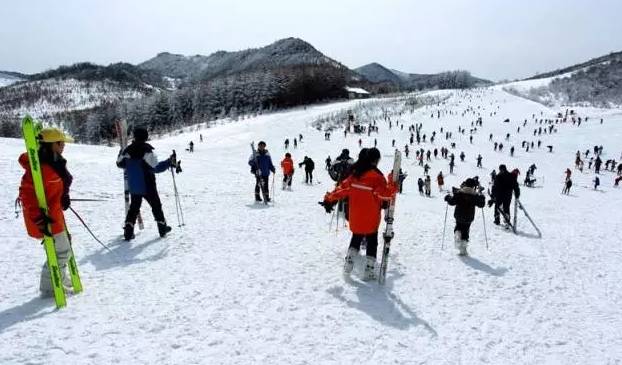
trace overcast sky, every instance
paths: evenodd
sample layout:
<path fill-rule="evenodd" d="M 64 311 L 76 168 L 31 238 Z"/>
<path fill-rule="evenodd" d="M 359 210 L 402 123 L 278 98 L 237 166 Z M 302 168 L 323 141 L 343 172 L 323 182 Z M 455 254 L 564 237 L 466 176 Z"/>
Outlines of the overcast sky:
<path fill-rule="evenodd" d="M 477 76 L 494 80 L 521 78 L 569 65 L 611 52 L 622 50 L 622 0 L 375 0 L 320 0 L 308 1 L 286 0 L 211 1 L 207 0 L 43 0 L 15 1 L 7 0 L 0 5 L 0 70 L 34 73 L 61 65 L 84 61 L 106 64 L 120 61 L 139 63 L 163 51 L 185 54 L 209 54 L 217 50 L 237 50 L 266 45 L 278 39 L 291 36 L 305 39 L 322 52 L 352 68 L 372 62 L 378 62 L 388 67 L 412 73 L 432 73 L 446 70 L 467 69 Z"/>

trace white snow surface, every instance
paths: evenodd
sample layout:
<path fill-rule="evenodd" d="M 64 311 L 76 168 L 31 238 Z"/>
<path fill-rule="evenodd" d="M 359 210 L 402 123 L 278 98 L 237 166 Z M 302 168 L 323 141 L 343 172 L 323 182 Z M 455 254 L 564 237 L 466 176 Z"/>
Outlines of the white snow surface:
<path fill-rule="evenodd" d="M 477 211 L 471 230 L 470 257 L 458 258 L 452 242 L 453 208 L 448 213 L 445 249 L 441 250 L 445 204 L 434 182 L 432 198 L 420 197 L 415 184 L 423 169 L 413 164 L 415 151 L 402 164 L 408 175 L 402 195 L 398 195 L 393 243 L 386 285 L 360 281 L 362 260 L 350 278 L 344 278 L 341 267 L 351 234 L 340 223 L 339 232 L 329 232 L 330 216 L 316 203 L 334 186 L 323 167 L 326 156 L 335 157 L 345 146 L 358 155 L 358 138 L 370 147 L 376 137 L 383 157 L 379 167 L 386 173 L 392 164 L 391 138 L 401 147 L 408 143 L 408 133 L 378 120 L 380 133 L 371 137 L 333 133 L 332 141 L 324 141 L 323 133 L 308 126 L 319 115 L 353 106 L 357 101 L 302 108 L 152 141 L 162 159 L 176 148 L 185 171 L 176 177 L 186 221 L 185 227 L 177 228 L 171 173 L 157 175 L 166 218 L 174 228 L 169 237 L 160 239 L 146 202 L 142 210 L 146 228 L 130 244 L 121 240 L 123 214 L 122 175 L 115 165 L 117 147 L 67 145 L 65 155 L 74 178 L 71 197 L 107 199 L 103 202 L 76 202 L 72 204 L 113 253 L 95 243 L 72 214 L 66 214 L 85 291 L 68 298 L 68 307 L 56 311 L 53 300 L 38 298 L 38 279 L 45 252 L 37 241 L 27 237 L 22 222 L 11 211 L 23 171 L 16 160 L 24 149 L 22 140 L 0 139 L 0 164 L 3 171 L 0 260 L 0 364 L 535 364 L 619 364 L 622 360 L 622 233 L 620 214 L 622 191 L 613 187 L 613 173 L 601 173 L 602 187 L 596 191 L 590 187 L 594 174 L 573 170 L 574 186 L 569 196 L 561 196 L 564 169 L 573 165 L 575 151 L 604 145 L 604 158 L 621 160 L 622 114 L 607 114 L 601 126 L 599 109 L 576 110 L 591 119 L 580 126 L 558 125 L 559 133 L 541 136 L 543 147 L 527 153 L 520 148 L 520 140 L 532 141 L 533 115 L 552 118 L 557 111 L 493 88 L 466 93 L 455 91 L 442 107 L 456 114 L 430 119 L 437 106 L 428 106 L 397 118 L 407 124 L 423 122 L 423 133 L 438 132 L 435 147 L 450 146 L 439 134 L 440 126 L 453 132 L 456 155 L 465 150 L 466 162 L 456 159 L 455 175 L 448 175 L 448 160 L 432 160 L 432 178 L 441 170 L 447 175 L 446 187 L 455 186 L 468 177 L 478 174 L 485 185 L 490 171 L 501 163 L 521 169 L 521 182 L 528 166 L 537 163 L 538 188 L 522 188 L 521 200 L 544 234 L 540 240 L 519 211 L 518 236 L 492 224 L 492 209 L 485 208 L 487 236 L 490 249 L 486 249 L 481 211 Z M 290 150 L 296 163 L 306 155 L 316 160 L 315 185 L 304 185 L 300 168 L 296 170 L 292 192 L 277 189 L 273 206 L 253 203 L 254 180 L 247 165 L 251 141 L 265 140 L 277 167 L 284 154 L 283 139 L 297 137 L 300 132 L 304 137 L 297 149 Z M 484 123 L 469 145 L 468 132 L 474 114 L 460 115 L 470 105 L 481 112 Z M 493 151 L 489 133 L 506 146 L 503 153 Z M 482 154 L 485 169 L 475 168 L 477 152 Z M 195 154 L 183 152 L 190 139 L 195 142 Z M 516 129 L 526 118 L 529 122 L 517 137 Z M 465 136 L 456 132 L 459 125 L 468 128 Z M 547 144 L 555 145 L 552 155 L 544 151 Z M 514 158 L 508 156 L 511 144 L 517 148 Z M 509 143 L 502 136 L 512 133 Z"/>

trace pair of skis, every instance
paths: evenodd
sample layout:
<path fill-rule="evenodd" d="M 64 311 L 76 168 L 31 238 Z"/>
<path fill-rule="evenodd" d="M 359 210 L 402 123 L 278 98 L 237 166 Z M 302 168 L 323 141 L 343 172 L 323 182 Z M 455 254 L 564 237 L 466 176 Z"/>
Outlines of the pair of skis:
<path fill-rule="evenodd" d="M 128 139 L 127 122 L 124 120 L 119 120 L 115 122 L 115 127 L 117 134 L 119 142 L 120 148 L 120 153 L 123 153 L 128 144 Z M 130 204 L 130 196 L 128 178 L 126 169 L 123 170 L 124 184 L 124 196 L 125 206 L 124 225 L 125 223 L 125 218 L 129 210 Z M 144 225 L 142 217 L 139 211 L 137 218 L 138 225 L 140 230 L 144 230 Z"/>
<path fill-rule="evenodd" d="M 379 284 L 384 285 L 386 278 L 386 273 L 388 265 L 388 259 L 390 251 L 391 242 L 394 236 L 393 225 L 395 208 L 396 198 L 390 200 L 389 206 L 386 210 L 385 215 L 385 219 L 386 225 L 383 234 L 384 245 L 383 247 L 378 278 Z M 395 151 L 392 174 L 391 178 L 397 187 L 399 183 L 399 174 L 401 166 L 401 152 L 398 150 Z"/>
<path fill-rule="evenodd" d="M 30 116 L 26 116 L 22 122 L 22 131 L 29 159 L 30 168 L 36 195 L 39 207 L 43 214 L 48 215 L 48 208 L 38 151 L 39 151 L 39 142 L 38 137 L 43 125 L 34 121 Z M 66 306 L 66 297 L 64 288 L 62 282 L 62 273 L 58 263 L 55 246 L 55 242 L 53 237 L 50 233 L 50 222 L 47 227 L 44 233 L 43 243 L 47 259 L 47 264 L 50 274 L 55 301 L 57 308 L 61 308 Z M 79 293 L 83 290 L 73 250 L 70 244 L 70 255 L 68 263 L 69 271 L 70 276 L 74 293 Z M 69 235 L 65 226 L 65 232 Z"/>

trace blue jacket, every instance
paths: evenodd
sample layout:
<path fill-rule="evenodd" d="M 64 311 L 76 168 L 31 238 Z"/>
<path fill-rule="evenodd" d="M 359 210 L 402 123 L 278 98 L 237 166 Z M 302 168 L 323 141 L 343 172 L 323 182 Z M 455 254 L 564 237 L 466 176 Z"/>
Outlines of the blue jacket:
<path fill-rule="evenodd" d="M 248 163 L 251 167 L 251 173 L 256 174 L 258 167 L 261 175 L 261 176 L 268 177 L 271 171 L 275 173 L 275 168 L 272 162 L 271 157 L 268 151 L 266 150 L 262 153 L 258 151 L 250 156 Z"/>
<path fill-rule="evenodd" d="M 171 167 L 170 159 L 158 162 L 152 146 L 144 142 L 138 142 L 134 141 L 119 154 L 117 161 L 117 166 L 125 169 L 129 192 L 135 195 L 144 195 L 148 192 L 156 192 L 156 188 L 155 173 L 159 173 L 165 171 Z"/>

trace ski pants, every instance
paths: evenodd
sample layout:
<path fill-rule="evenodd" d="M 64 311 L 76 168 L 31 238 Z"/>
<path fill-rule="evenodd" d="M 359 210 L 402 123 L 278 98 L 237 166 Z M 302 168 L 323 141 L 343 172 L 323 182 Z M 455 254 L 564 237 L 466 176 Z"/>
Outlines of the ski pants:
<path fill-rule="evenodd" d="M 461 239 L 465 241 L 469 241 L 469 234 L 471 222 L 460 222 L 456 221 L 456 226 L 455 224 L 454 232 L 460 231 L 461 235 Z"/>
<path fill-rule="evenodd" d="M 69 239 L 66 232 L 64 231 L 53 236 L 58 265 L 62 278 L 62 282 L 66 285 L 71 286 L 69 277 L 66 271 L 67 262 L 69 261 L 71 253 L 71 248 Z M 53 292 L 49 269 L 46 261 L 42 268 L 40 280 L 40 290 L 43 292 Z"/>
<path fill-rule="evenodd" d="M 165 218 L 162 210 L 162 206 L 157 190 L 151 190 L 153 191 L 148 191 L 145 195 L 131 194 L 131 198 L 130 205 L 126 218 L 126 223 L 130 223 L 134 225 L 141 208 L 143 197 L 151 207 L 153 216 L 157 223 L 165 223 Z"/>
<path fill-rule="evenodd" d="M 310 182 L 312 185 L 313 180 L 313 176 L 312 172 L 314 171 L 310 170 L 305 170 L 305 183 L 309 184 Z"/>
<path fill-rule="evenodd" d="M 360 234 L 353 234 L 351 240 L 349 247 L 354 249 L 359 250 L 364 238 L 366 242 L 366 256 L 375 258 L 377 254 L 378 238 L 378 232 L 366 235 Z"/>
<path fill-rule="evenodd" d="M 286 185 L 291 187 L 293 175 L 293 173 L 291 174 L 285 174 L 283 178 L 283 186 L 285 186 Z"/>
<path fill-rule="evenodd" d="M 260 198 L 260 191 L 263 192 L 264 196 L 269 198 L 269 176 L 256 176 L 255 193 L 255 197 L 256 199 Z"/>
<path fill-rule="evenodd" d="M 494 218 L 495 222 L 500 222 L 500 209 L 507 218 L 509 223 L 510 216 L 510 212 L 511 198 L 510 199 L 506 199 L 499 201 L 498 199 L 495 203 L 495 207 Z"/>

